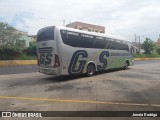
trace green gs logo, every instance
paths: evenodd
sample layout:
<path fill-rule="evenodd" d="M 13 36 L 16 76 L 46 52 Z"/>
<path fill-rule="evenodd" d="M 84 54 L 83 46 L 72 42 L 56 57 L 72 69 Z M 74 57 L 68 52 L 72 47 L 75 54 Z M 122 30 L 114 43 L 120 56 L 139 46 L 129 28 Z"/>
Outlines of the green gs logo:
<path fill-rule="evenodd" d="M 44 64 L 47 65 L 51 64 L 51 60 L 52 54 L 51 53 L 47 53 L 47 54 L 42 53 L 41 55 L 40 53 L 40 64 Z"/>

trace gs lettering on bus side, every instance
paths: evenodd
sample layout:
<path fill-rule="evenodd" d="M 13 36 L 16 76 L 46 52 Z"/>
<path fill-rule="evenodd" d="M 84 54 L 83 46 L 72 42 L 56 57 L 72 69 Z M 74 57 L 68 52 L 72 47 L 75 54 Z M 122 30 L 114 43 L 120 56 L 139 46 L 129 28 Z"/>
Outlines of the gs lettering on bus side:
<path fill-rule="evenodd" d="M 87 58 L 88 57 L 88 53 L 86 51 L 82 50 L 79 50 L 75 52 L 72 57 L 71 60 L 68 70 L 68 73 L 71 74 L 75 74 L 82 73 L 86 63 L 86 60 L 79 60 L 79 57 L 82 56 L 82 58 Z M 76 67 L 77 63 L 78 61 L 79 63 L 78 67 Z"/>
<path fill-rule="evenodd" d="M 109 57 L 109 52 L 108 51 L 104 51 L 100 54 L 99 59 L 99 61 L 104 65 L 97 65 L 97 67 L 98 71 L 103 70 L 105 70 L 107 66 L 107 59 L 105 58 Z"/>
<path fill-rule="evenodd" d="M 47 53 L 47 54 L 42 53 L 41 55 L 40 53 L 40 64 L 44 64 L 47 65 L 51 64 L 52 53 L 51 55 L 51 53 Z"/>
<path fill-rule="evenodd" d="M 83 72 L 85 65 L 87 60 L 88 54 L 85 50 L 79 50 L 75 52 L 72 57 L 71 60 L 68 70 L 68 73 L 71 74 L 78 74 Z M 97 67 L 98 71 L 103 70 L 105 70 L 107 66 L 107 59 L 105 58 L 109 57 L 109 53 L 108 51 L 105 51 L 101 52 L 101 53 L 99 57 L 99 61 L 104 65 L 97 65 Z M 83 59 L 84 60 L 79 60 L 80 55 Z M 76 66 L 79 61 L 78 67 L 76 67 Z"/>

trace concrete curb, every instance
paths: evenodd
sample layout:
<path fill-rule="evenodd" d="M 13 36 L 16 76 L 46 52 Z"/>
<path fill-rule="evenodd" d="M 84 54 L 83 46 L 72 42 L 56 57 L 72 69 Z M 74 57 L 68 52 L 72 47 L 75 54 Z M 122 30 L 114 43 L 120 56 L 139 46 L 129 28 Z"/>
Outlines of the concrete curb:
<path fill-rule="evenodd" d="M 1 61 L 0 59 L 0 66 L 7 66 L 20 65 L 33 65 L 37 64 L 37 60 L 3 60 Z M 160 60 L 160 58 L 135 58 L 134 60 L 136 61 L 147 60 Z"/>
<path fill-rule="evenodd" d="M 134 58 L 134 60 L 138 61 L 149 60 L 160 60 L 160 58 Z"/>

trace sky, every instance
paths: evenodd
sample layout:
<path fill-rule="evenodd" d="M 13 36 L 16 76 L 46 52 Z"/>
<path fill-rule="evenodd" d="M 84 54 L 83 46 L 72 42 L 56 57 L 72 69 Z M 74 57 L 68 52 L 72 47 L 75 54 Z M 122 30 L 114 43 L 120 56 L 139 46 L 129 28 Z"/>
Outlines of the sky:
<path fill-rule="evenodd" d="M 140 36 L 142 43 L 147 36 L 156 42 L 158 38 L 160 33 L 160 0 L 0 0 L 0 22 L 6 22 L 18 29 L 29 33 L 35 35 L 40 28 L 48 26 L 56 25 L 63 26 L 63 20 L 67 24 L 72 22 L 79 21 L 87 23 L 100 25 L 105 27 L 107 33 L 115 35 L 119 35 L 127 38 L 131 41 L 135 41 L 135 35 Z"/>

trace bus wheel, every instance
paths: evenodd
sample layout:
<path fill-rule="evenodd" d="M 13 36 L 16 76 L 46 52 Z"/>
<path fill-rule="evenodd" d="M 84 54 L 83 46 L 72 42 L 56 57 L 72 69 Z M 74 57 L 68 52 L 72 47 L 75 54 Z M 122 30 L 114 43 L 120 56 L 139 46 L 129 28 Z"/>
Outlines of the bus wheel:
<path fill-rule="evenodd" d="M 124 66 L 123 69 L 126 70 L 128 69 L 128 62 L 126 61 Z"/>
<path fill-rule="evenodd" d="M 93 64 L 89 64 L 87 67 L 87 76 L 90 77 L 94 75 L 96 70 L 95 69 L 95 65 Z"/>

